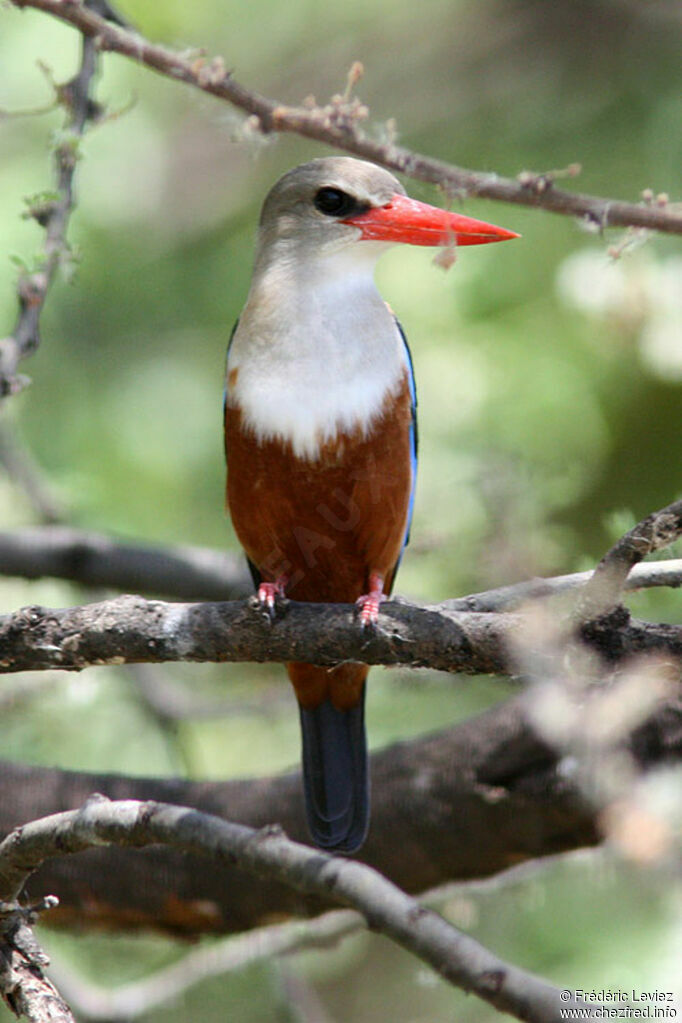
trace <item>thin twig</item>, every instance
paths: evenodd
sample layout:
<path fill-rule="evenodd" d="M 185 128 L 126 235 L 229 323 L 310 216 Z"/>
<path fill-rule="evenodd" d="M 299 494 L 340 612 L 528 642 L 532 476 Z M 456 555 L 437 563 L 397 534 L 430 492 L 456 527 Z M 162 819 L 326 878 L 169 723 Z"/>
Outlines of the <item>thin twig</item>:
<path fill-rule="evenodd" d="M 68 111 L 67 124 L 55 149 L 56 192 L 54 198 L 34 203 L 30 208 L 31 215 L 46 230 L 42 260 L 37 269 L 21 273 L 18 284 L 19 314 L 12 334 L 0 341 L 0 397 L 14 393 L 28 384 L 28 379 L 16 372 L 20 361 L 34 353 L 40 343 L 40 318 L 47 294 L 67 251 L 67 230 L 74 203 L 74 178 L 78 155 L 78 145 L 89 121 L 97 116 L 98 110 L 90 96 L 90 88 L 96 74 L 98 61 L 98 46 L 93 36 L 83 35 L 81 67 L 74 78 L 57 90 L 58 99 Z"/>
<path fill-rule="evenodd" d="M 226 68 L 222 58 L 207 59 L 185 56 L 110 23 L 80 4 L 63 0 L 10 0 L 15 6 L 35 8 L 71 24 L 86 37 L 96 38 L 99 49 L 116 52 L 172 79 L 192 86 L 228 102 L 249 114 L 249 129 L 265 133 L 291 132 L 316 140 L 380 164 L 413 178 L 438 185 L 451 195 L 485 198 L 538 208 L 578 218 L 601 230 L 607 227 L 637 227 L 682 235 L 682 214 L 671 205 L 625 202 L 559 190 L 547 176 L 524 173 L 516 180 L 462 168 L 413 152 L 393 144 L 374 140 L 362 132 L 360 123 L 367 109 L 341 97 L 324 107 L 290 107 L 243 87 Z"/>
<path fill-rule="evenodd" d="M 312 948 L 330 948 L 346 936 L 355 933 L 364 926 L 364 920 L 357 912 L 350 910 L 332 910 L 313 920 L 271 925 L 192 950 L 175 963 L 139 980 L 114 989 L 101 986 L 86 980 L 64 965 L 52 966 L 50 973 L 62 994 L 79 1015 L 89 1021 L 133 1020 L 154 1010 L 174 1002 L 192 988 L 210 978 L 239 971 L 256 962 Z"/>
<path fill-rule="evenodd" d="M 322 894 L 360 912 L 373 930 L 383 933 L 428 964 L 445 979 L 506 1012 L 531 1023 L 550 1023 L 565 1018 L 565 1007 L 581 1005 L 571 995 L 566 1003 L 559 1000 L 559 990 L 541 979 L 497 958 L 493 953 L 400 890 L 378 872 L 358 862 L 333 857 L 289 840 L 279 829 L 271 828 L 259 832 L 188 808 L 159 803 L 127 801 L 111 802 L 102 796 L 90 798 L 80 810 L 61 813 L 27 824 L 11 833 L 0 846 L 0 895 L 14 900 L 30 876 L 46 859 L 109 844 L 138 847 L 160 843 L 193 854 L 207 856 L 218 863 L 226 860 L 247 871 L 273 878 L 306 893 Z"/>
<path fill-rule="evenodd" d="M 594 575 L 592 570 L 552 577 L 532 579 L 457 598 L 453 598 L 442 602 L 438 607 L 446 611 L 499 612 L 516 608 L 525 603 L 549 597 L 584 587 Z M 667 559 L 662 561 L 635 565 L 624 582 L 623 589 L 629 591 L 659 587 L 677 588 L 682 586 L 682 559 Z M 2 542 L 2 534 L 0 534 L 0 550 Z"/>

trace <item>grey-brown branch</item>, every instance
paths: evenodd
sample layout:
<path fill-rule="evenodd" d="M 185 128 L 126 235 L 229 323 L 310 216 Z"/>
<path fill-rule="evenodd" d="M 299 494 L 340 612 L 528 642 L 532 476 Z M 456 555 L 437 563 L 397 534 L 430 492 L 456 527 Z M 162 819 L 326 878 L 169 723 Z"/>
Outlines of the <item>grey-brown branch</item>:
<path fill-rule="evenodd" d="M 555 187 L 551 174 L 523 173 L 515 180 L 466 169 L 368 137 L 360 128 L 357 104 L 340 100 L 323 107 L 294 107 L 285 105 L 246 88 L 238 82 L 219 56 L 211 60 L 184 56 L 114 24 L 73 0 L 10 0 L 15 6 L 36 8 L 72 25 L 86 37 L 96 39 L 99 49 L 118 53 L 176 81 L 188 84 L 227 102 L 251 115 L 251 127 L 264 133 L 293 132 L 375 162 L 412 178 L 438 185 L 454 197 L 479 197 L 538 208 L 578 218 L 601 230 L 607 227 L 632 227 L 682 234 L 682 213 L 671 205 L 644 202 L 640 204 L 569 192 Z"/>
<path fill-rule="evenodd" d="M 92 587 L 147 594 L 168 599 L 191 600 L 229 600 L 247 596 L 254 589 L 243 556 L 212 549 L 186 545 L 162 546 L 139 539 L 125 540 L 114 535 L 59 525 L 0 531 L 0 575 L 30 579 L 57 578 Z M 536 578 L 444 601 L 437 608 L 450 611 L 504 611 L 526 602 L 570 591 L 584 586 L 593 574 L 592 570 L 546 578 Z M 667 560 L 635 565 L 624 582 L 624 591 L 656 587 L 678 587 L 682 585 L 682 559 Z"/>
<path fill-rule="evenodd" d="M 372 827 L 360 857 L 404 889 L 415 894 L 450 881 L 486 877 L 526 860 L 599 842 L 598 810 L 586 801 L 575 778 L 561 768 L 561 756 L 552 750 L 529 723 L 525 698 L 520 696 L 443 731 L 403 741 L 373 753 L 370 759 L 373 796 Z M 54 914 L 63 925 L 102 926 L 111 929 L 138 927 L 191 936 L 237 932 L 271 920 L 273 914 L 308 916 L 330 907 L 327 899 L 307 897 L 273 881 L 250 877 L 226 862 L 222 871 L 206 871 L 196 858 L 153 848 L 142 851 L 105 849 L 45 864 L 32 884 L 31 891 L 55 893 L 61 902 Z M 0 762 L 0 835 L 26 821 L 80 805 L 95 790 L 115 799 L 150 799 L 187 805 L 258 829 L 277 821 L 295 840 L 307 840 L 299 772 L 291 772 L 268 777 L 197 782 L 179 778 L 130 777 L 63 770 Z M 629 746 L 642 772 L 682 759 L 682 704 L 679 693 L 663 704 L 629 738 Z"/>
<path fill-rule="evenodd" d="M 240 555 L 187 545 L 168 547 L 136 541 L 126 541 L 112 535 L 56 525 L 47 527 L 27 527 L 0 533 L 0 574 L 30 579 L 59 578 L 87 586 L 127 592 L 145 593 L 182 600 L 226 600 L 247 596 L 253 589 L 244 558 Z"/>
<path fill-rule="evenodd" d="M 252 601 L 168 603 L 126 595 L 102 602 L 64 609 L 30 606 L 0 618 L 0 673 L 53 669 L 80 670 L 88 666 L 183 661 L 206 662 L 302 662 L 331 665 L 346 661 L 431 668 L 451 672 L 507 674 L 515 665 L 508 651 L 508 639 L 522 624 L 518 613 L 458 612 L 395 602 L 383 603 L 376 628 L 362 629 L 353 605 L 285 602 L 273 622 Z M 636 621 L 622 608 L 585 626 L 583 639 L 609 661 L 620 661 L 634 654 L 658 652 L 682 664 L 682 626 Z"/>
<path fill-rule="evenodd" d="M 7 900 L 17 899 L 30 875 L 47 859 L 112 844 L 136 848 L 161 844 L 195 856 L 207 857 L 219 865 L 230 863 L 250 873 L 274 879 L 305 894 L 325 897 L 361 912 L 372 929 L 384 934 L 423 960 L 449 982 L 472 993 L 496 1007 L 530 1023 L 550 1023 L 565 1018 L 566 1003 L 559 998 L 559 990 L 543 980 L 500 959 L 476 941 L 410 897 L 372 868 L 360 863 L 331 856 L 289 840 L 279 829 L 254 830 L 186 808 L 162 803 L 129 801 L 112 802 L 100 796 L 91 798 L 80 810 L 69 811 L 29 823 L 9 835 L 0 846 L 0 895 Z"/>
<path fill-rule="evenodd" d="M 682 533 L 682 500 L 678 500 L 646 517 L 616 542 L 600 561 L 585 588 L 579 595 L 576 608 L 579 619 L 585 621 L 604 613 L 617 604 L 632 570 L 649 555 L 672 544 Z"/>
<path fill-rule="evenodd" d="M 57 89 L 57 100 L 67 109 L 67 124 L 54 153 L 56 188 L 55 196 L 48 199 L 39 198 L 30 204 L 29 213 L 45 230 L 42 260 L 36 269 L 21 273 L 17 289 L 19 312 L 12 334 L 0 340 L 0 397 L 15 393 L 29 381 L 17 372 L 18 365 L 25 358 L 33 354 L 40 344 L 40 318 L 47 294 L 67 251 L 67 229 L 74 202 L 74 178 L 78 155 L 77 146 L 89 122 L 97 113 L 97 108 L 90 96 L 90 90 L 97 70 L 98 48 L 95 39 L 89 35 L 83 35 L 81 67 L 73 79 Z"/>

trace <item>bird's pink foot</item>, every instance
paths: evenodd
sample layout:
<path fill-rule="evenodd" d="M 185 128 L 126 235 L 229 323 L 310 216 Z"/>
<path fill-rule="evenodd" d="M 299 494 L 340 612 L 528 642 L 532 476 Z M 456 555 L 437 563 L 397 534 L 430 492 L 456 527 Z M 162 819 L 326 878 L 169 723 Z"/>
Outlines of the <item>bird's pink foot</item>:
<path fill-rule="evenodd" d="M 257 593 L 257 600 L 261 611 L 262 611 L 270 617 L 274 617 L 275 609 L 276 599 L 285 597 L 285 588 L 288 581 L 287 576 L 281 575 L 273 582 L 264 581 L 260 583 Z"/>
<path fill-rule="evenodd" d="M 361 596 L 356 600 L 356 604 L 359 609 L 360 617 L 360 621 L 363 628 L 371 625 L 375 625 L 378 619 L 380 604 L 389 598 L 383 591 L 383 587 L 384 579 L 377 573 L 371 573 L 369 579 L 369 593 Z"/>

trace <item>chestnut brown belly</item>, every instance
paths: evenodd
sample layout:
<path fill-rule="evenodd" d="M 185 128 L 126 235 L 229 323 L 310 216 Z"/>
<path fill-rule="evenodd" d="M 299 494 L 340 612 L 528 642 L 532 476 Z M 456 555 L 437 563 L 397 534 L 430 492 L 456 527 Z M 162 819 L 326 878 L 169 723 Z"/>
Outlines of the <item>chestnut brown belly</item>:
<path fill-rule="evenodd" d="M 378 572 L 385 580 L 385 592 L 389 592 L 404 541 L 412 481 L 410 437 L 411 415 L 408 381 L 397 395 L 392 395 L 366 435 L 359 429 L 339 435 L 322 447 L 316 459 L 296 458 L 289 444 L 278 440 L 258 441 L 254 432 L 244 427 L 239 408 L 226 407 L 225 433 L 228 470 L 227 499 L 235 530 L 245 552 L 267 582 L 285 575 L 287 595 L 294 599 L 323 602 L 351 602 L 368 590 L 369 572 Z"/>

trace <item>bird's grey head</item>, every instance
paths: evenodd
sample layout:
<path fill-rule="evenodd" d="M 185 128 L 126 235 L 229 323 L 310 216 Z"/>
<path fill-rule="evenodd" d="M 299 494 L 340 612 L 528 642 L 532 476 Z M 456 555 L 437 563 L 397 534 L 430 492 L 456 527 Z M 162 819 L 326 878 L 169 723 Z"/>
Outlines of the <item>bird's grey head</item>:
<path fill-rule="evenodd" d="M 317 159 L 297 167 L 280 178 L 266 197 L 261 213 L 259 233 L 259 258 L 276 249 L 278 258 L 300 259 L 302 254 L 321 256 L 344 249 L 358 240 L 359 233 L 357 228 L 342 221 L 369 208 L 384 206 L 397 194 L 405 195 L 405 190 L 397 179 L 387 171 L 371 163 L 348 157 L 330 157 Z"/>

